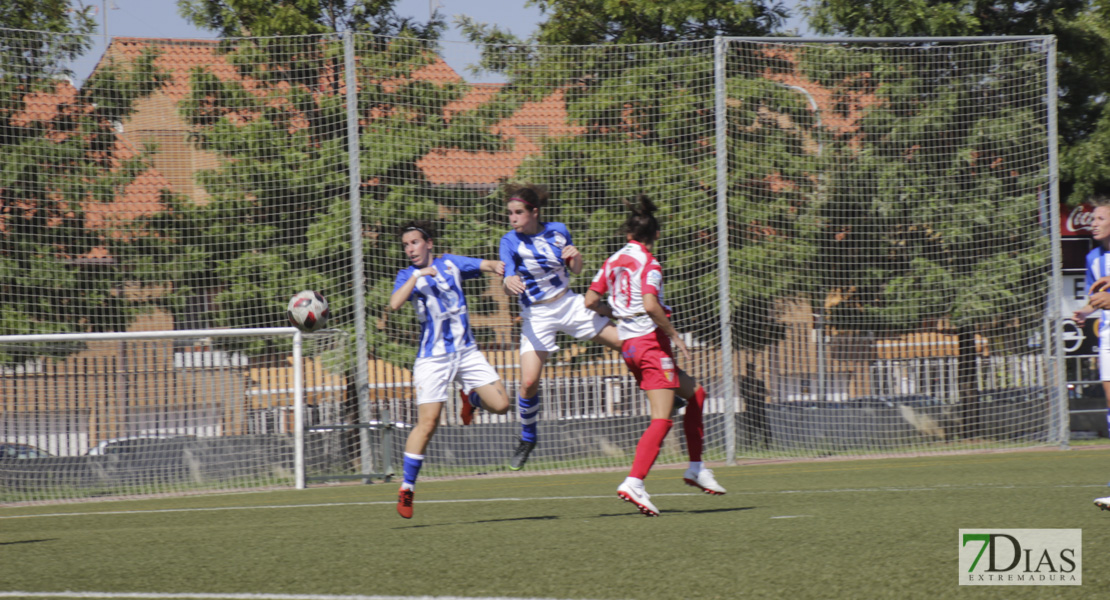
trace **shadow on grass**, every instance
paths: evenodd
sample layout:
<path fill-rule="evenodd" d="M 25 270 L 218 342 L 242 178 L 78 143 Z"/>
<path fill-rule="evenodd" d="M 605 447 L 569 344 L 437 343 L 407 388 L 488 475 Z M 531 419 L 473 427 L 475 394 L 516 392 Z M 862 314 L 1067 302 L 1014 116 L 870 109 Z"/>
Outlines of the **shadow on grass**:
<path fill-rule="evenodd" d="M 4 546 L 22 544 L 28 544 L 48 542 L 57 541 L 59 538 L 53 538 L 49 539 L 45 539 L 25 540 L 5 542 L 0 542 L 0 546 Z"/>
<path fill-rule="evenodd" d="M 396 527 L 393 529 L 405 529 L 429 527 L 483 524 L 522 521 L 538 521 L 555 520 L 561 518 L 557 516 L 550 515 L 546 516 L 520 517 L 497 519 L 487 519 L 474 521 L 445 523 L 412 525 L 401 527 Z"/>
<path fill-rule="evenodd" d="M 735 512 L 753 510 L 758 507 L 733 507 L 731 508 L 697 509 L 693 510 L 672 509 L 662 510 L 660 516 L 664 516 L 674 514 L 701 514 L 720 513 Z M 598 517 L 614 517 L 637 516 L 644 516 L 632 509 L 630 512 L 621 513 L 599 514 Z"/>
<path fill-rule="evenodd" d="M 702 509 L 686 510 L 674 509 L 666 512 L 673 513 L 698 514 L 720 513 L 729 512 L 733 512 L 753 510 L 758 507 L 734 507 L 730 508 L 724 508 Z"/>

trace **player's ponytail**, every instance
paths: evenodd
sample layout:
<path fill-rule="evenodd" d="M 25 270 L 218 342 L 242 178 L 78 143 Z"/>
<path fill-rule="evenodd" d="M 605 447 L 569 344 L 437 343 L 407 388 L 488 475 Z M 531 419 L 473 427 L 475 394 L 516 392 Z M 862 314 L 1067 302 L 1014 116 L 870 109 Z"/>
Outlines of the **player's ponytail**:
<path fill-rule="evenodd" d="M 657 210 L 656 206 L 646 194 L 639 194 L 630 201 L 626 200 L 622 201 L 631 212 L 621 229 L 621 233 L 630 236 L 634 240 L 646 244 L 652 244 L 656 239 L 660 226 L 654 214 Z"/>

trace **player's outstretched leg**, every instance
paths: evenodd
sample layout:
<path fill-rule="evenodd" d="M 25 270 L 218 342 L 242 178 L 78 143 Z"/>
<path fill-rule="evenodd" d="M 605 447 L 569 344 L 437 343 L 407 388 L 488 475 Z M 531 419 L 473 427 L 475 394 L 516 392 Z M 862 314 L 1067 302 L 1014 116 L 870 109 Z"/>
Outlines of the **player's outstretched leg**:
<path fill-rule="evenodd" d="M 1110 510 L 1110 497 L 1101 497 L 1103 498 L 1098 498 L 1094 500 L 1094 504 L 1103 510 Z"/>
<path fill-rule="evenodd" d="M 658 516 L 660 512 L 651 501 L 644 487 L 643 480 L 649 473 L 657 458 L 664 439 L 673 425 L 673 421 L 666 419 L 652 419 L 637 445 L 632 467 L 628 475 L 617 491 L 620 498 L 635 505 L 641 513 L 649 517 Z"/>
<path fill-rule="evenodd" d="M 683 422 L 684 432 L 686 439 L 690 462 L 689 467 L 684 474 L 684 482 L 688 485 L 695 487 L 710 495 L 722 495 L 727 491 L 716 480 L 712 471 L 704 466 L 702 458 L 704 430 L 703 419 L 703 414 L 705 399 L 705 392 L 703 387 L 697 384 L 684 372 L 680 372 L 680 377 L 684 388 L 688 390 L 695 385 L 693 394 L 686 393 L 689 397 Z"/>

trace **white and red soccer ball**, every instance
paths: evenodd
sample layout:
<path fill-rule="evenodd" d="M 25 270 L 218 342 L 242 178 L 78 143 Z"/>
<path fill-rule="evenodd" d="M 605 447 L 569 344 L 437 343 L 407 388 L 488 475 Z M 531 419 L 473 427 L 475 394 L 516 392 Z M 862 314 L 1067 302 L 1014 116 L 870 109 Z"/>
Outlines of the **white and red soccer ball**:
<path fill-rule="evenodd" d="M 329 316 L 329 308 L 327 300 L 320 293 L 309 290 L 305 290 L 298 293 L 290 299 L 287 309 L 287 316 L 290 323 L 302 331 L 307 332 L 313 332 L 325 327 Z"/>

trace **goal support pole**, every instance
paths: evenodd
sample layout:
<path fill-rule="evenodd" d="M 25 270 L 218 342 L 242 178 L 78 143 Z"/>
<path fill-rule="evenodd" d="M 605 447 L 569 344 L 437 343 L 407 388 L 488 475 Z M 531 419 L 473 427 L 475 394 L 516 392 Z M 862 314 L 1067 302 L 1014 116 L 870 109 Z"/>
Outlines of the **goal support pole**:
<path fill-rule="evenodd" d="M 719 323 L 721 331 L 721 384 L 719 388 L 724 406 L 724 421 L 726 444 L 726 464 L 736 464 L 736 431 L 735 422 L 738 411 L 738 400 L 734 392 L 733 354 L 731 335 L 730 295 L 729 282 L 728 214 L 727 115 L 726 60 L 728 44 L 727 38 L 717 36 L 714 41 L 714 62 L 716 162 L 717 242 L 718 272 L 724 274 L 719 280 L 718 293 Z"/>

